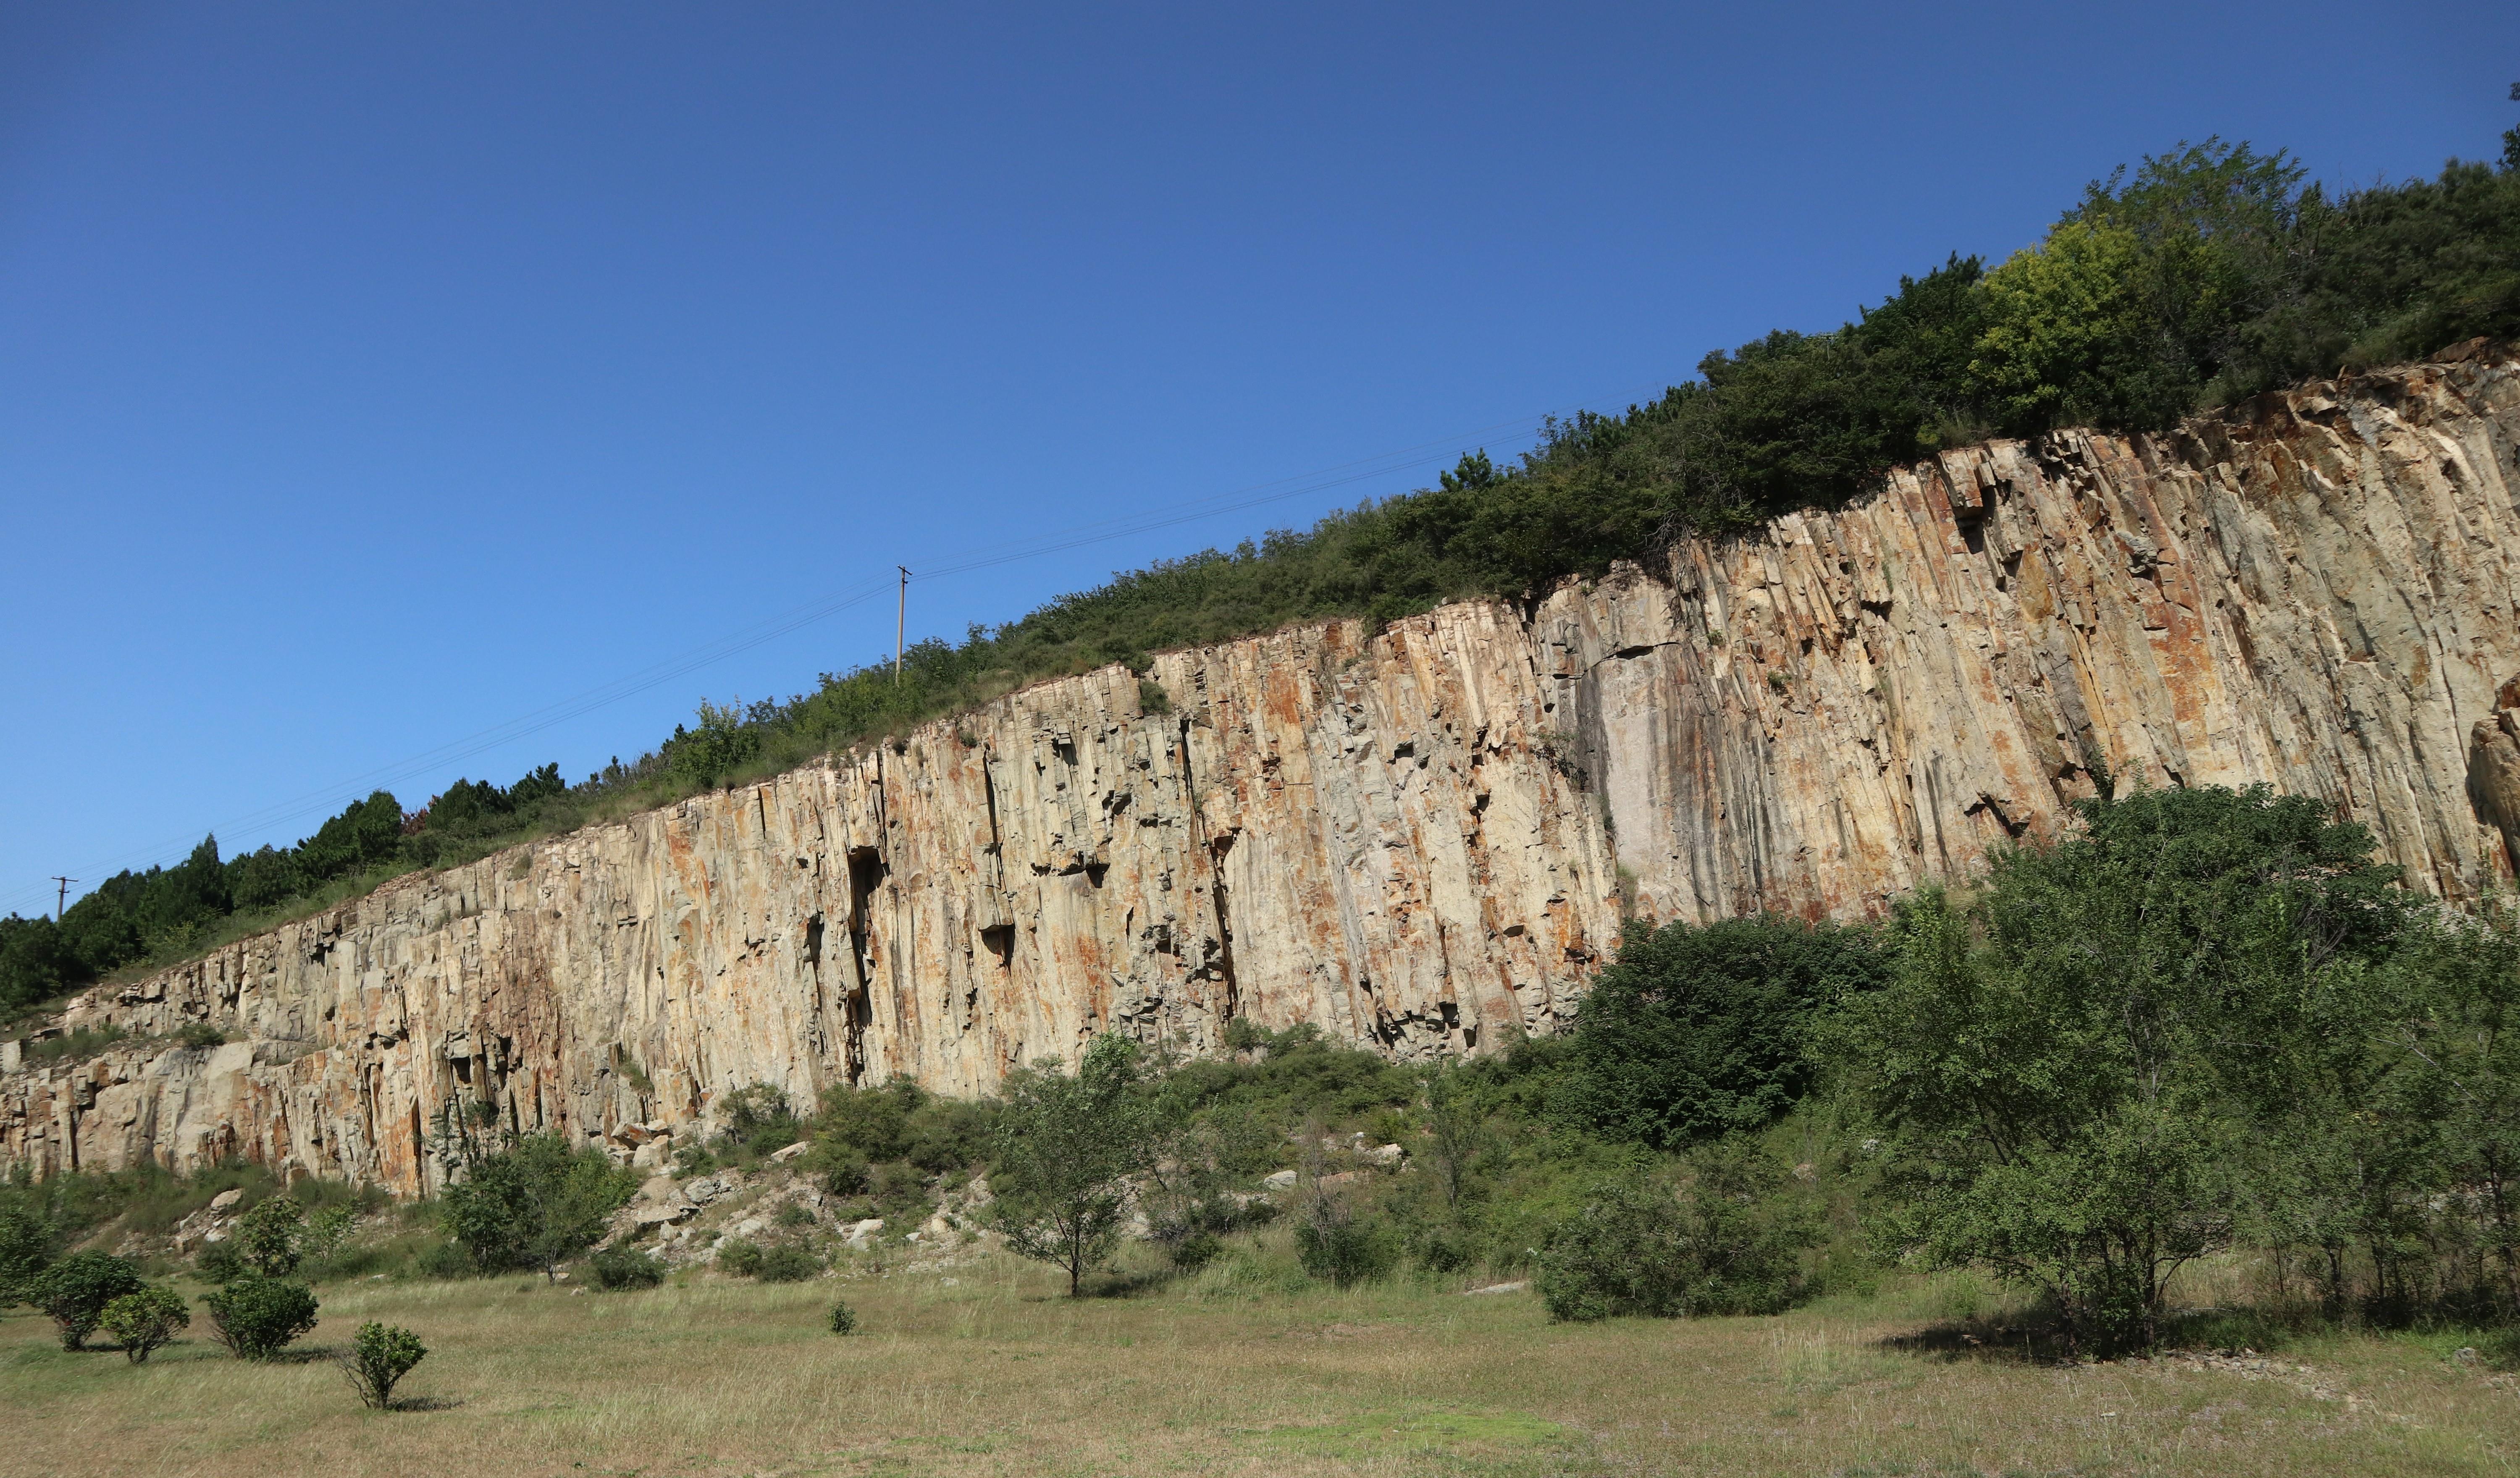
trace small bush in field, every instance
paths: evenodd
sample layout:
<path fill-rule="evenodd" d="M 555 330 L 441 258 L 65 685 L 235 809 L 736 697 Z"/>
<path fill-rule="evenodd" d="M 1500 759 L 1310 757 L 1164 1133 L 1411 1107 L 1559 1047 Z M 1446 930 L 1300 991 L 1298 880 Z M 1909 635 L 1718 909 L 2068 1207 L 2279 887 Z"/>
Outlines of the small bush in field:
<path fill-rule="evenodd" d="M 117 1341 L 131 1364 L 144 1363 L 155 1350 L 171 1341 L 176 1331 L 189 1325 L 191 1317 L 181 1297 L 165 1288 L 150 1287 L 115 1298 L 104 1308 L 100 1325 Z"/>
<path fill-rule="evenodd" d="M 771 1248 L 762 1253 L 754 1276 L 764 1282 L 790 1282 L 811 1279 L 823 1271 L 822 1261 L 806 1248 L 792 1243 L 786 1243 Z"/>
<path fill-rule="evenodd" d="M 1777 1198 L 1781 1172 L 1756 1148 L 1717 1146 L 1695 1155 L 1695 1176 L 1685 1197 L 1649 1175 L 1633 1174 L 1598 1187 L 1583 1208 L 1553 1231 L 1540 1258 L 1535 1281 L 1553 1320 L 1594 1321 L 1620 1315 L 1670 1317 L 1778 1313 L 1807 1295 L 1797 1254 L 1816 1241 L 1816 1230 L 1801 1209 Z"/>
<path fill-rule="evenodd" d="M 730 1237 L 718 1246 L 715 1262 L 721 1270 L 738 1276 L 754 1276 L 758 1275 L 764 1259 L 763 1249 L 757 1244 L 745 1238 Z"/>
<path fill-rule="evenodd" d="M 295 1338 L 313 1328 L 317 1321 L 318 1301 L 310 1289 L 300 1283 L 248 1273 L 202 1299 L 209 1313 L 214 1337 L 240 1360 L 267 1361 Z"/>
<path fill-rule="evenodd" d="M 653 1287 L 662 1283 L 666 1269 L 645 1250 L 618 1245 L 597 1253 L 591 1261 L 591 1270 L 599 1286 L 608 1292 Z"/>
<path fill-rule="evenodd" d="M 858 1321 L 854 1310 L 843 1301 L 833 1305 L 829 1318 L 829 1327 L 834 1335 L 845 1336 L 855 1332 Z"/>
<path fill-rule="evenodd" d="M 141 1292 L 148 1286 L 136 1268 L 124 1259 L 100 1252 L 77 1252 L 53 1265 L 36 1278 L 28 1300 L 55 1321 L 64 1349 L 74 1351 L 84 1348 L 85 1339 L 98 1327 L 107 1307 L 121 1296 Z"/>
<path fill-rule="evenodd" d="M 389 1410 L 393 1386 L 428 1353 L 415 1334 L 406 1328 L 370 1321 L 360 1325 L 350 1349 L 339 1358 L 343 1373 L 368 1409 Z"/>

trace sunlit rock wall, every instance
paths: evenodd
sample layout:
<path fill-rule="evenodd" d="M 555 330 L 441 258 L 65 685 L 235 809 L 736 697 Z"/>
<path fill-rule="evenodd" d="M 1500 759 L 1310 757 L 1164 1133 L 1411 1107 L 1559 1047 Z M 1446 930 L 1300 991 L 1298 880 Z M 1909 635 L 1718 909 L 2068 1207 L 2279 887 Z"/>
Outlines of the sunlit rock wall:
<path fill-rule="evenodd" d="M 114 1024 L 133 1039 L 82 1063 L 31 1069 L 0 1048 L 0 1157 L 46 1173 L 154 1159 L 187 1169 L 232 1154 L 417 1192 L 436 1184 L 427 1140 L 444 1104 L 486 1097 L 517 1127 L 551 1126 L 652 1162 L 738 1086 L 766 1081 L 796 1095 L 900 1075 L 967 1095 L 1109 1028 L 1187 1053 L 1213 1049 L 1236 1014 L 1275 1028 L 1299 1022 L 1404 1058 L 1476 1050 L 1561 1024 L 1630 914 L 1695 920 L 1760 910 L 1862 918 L 1924 879 L 1966 874 L 2009 840 L 2050 837 L 2102 766 L 2123 784 L 2267 784 L 2334 800 L 2423 888 L 2463 897 L 2510 876 L 2501 825 L 2520 822 L 2520 724 L 2498 715 L 2496 690 L 2519 670 L 2520 365 L 2476 355 L 2263 399 L 2167 436 L 2074 434 L 1961 450 L 1893 475 L 1879 495 L 1838 513 L 1780 517 L 1757 537 L 1683 544 L 1662 566 L 1566 586 L 1529 605 L 1464 603 L 1374 632 L 1341 621 L 1156 658 L 1157 712 L 1121 668 L 1038 686 L 888 745 L 427 875 L 71 1006 L 61 1026 Z M 225 1027 L 229 1046 L 184 1050 L 171 1034 L 196 1020 Z"/>

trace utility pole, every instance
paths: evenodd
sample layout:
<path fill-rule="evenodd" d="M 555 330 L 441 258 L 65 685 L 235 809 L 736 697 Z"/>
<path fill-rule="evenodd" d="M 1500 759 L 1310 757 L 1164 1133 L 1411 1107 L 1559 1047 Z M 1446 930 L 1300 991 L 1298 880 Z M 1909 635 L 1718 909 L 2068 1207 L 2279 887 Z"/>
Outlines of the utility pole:
<path fill-rule="evenodd" d="M 64 914 L 68 886 L 79 880 L 56 874 L 52 879 L 58 883 L 56 922 L 59 923 Z"/>
<path fill-rule="evenodd" d="M 906 591 L 910 573 L 905 566 L 896 565 L 900 575 L 900 596 L 897 616 L 895 685 L 899 684 L 901 676 L 906 626 Z"/>

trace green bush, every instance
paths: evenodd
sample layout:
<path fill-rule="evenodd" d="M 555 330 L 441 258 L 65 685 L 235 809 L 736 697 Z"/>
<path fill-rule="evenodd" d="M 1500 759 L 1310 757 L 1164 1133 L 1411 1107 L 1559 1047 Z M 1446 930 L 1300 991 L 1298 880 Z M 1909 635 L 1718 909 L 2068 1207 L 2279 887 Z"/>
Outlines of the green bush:
<path fill-rule="evenodd" d="M 718 1245 L 715 1260 L 717 1268 L 734 1276 L 750 1277 L 759 1276 L 765 1257 L 764 1249 L 749 1239 L 739 1237 L 728 1237 Z"/>
<path fill-rule="evenodd" d="M 390 1409 L 392 1389 L 428 1353 L 418 1337 L 406 1328 L 370 1321 L 361 1324 L 348 1351 L 339 1358 L 344 1374 L 366 1407 L 378 1410 Z"/>
<path fill-rule="evenodd" d="M 522 1136 L 496 1151 L 466 1155 L 461 1178 L 441 1194 L 438 1211 L 443 1231 L 468 1248 L 478 1272 L 532 1269 L 552 1277 L 561 1263 L 578 1255 L 603 1236 L 610 1217 L 636 1193 L 638 1177 L 592 1148 L 573 1148 L 556 1132 Z"/>
<path fill-rule="evenodd" d="M 131 1262 L 100 1251 L 75 1252 L 54 1264 L 35 1278 L 29 1301 L 55 1321 L 65 1350 L 81 1350 L 87 1337 L 98 1327 L 107 1307 L 119 1297 L 143 1291 L 148 1285 Z"/>
<path fill-rule="evenodd" d="M 1342 1199 L 1328 1194 L 1317 1196 L 1294 1232 L 1299 1260 L 1306 1274 L 1345 1288 L 1383 1277 L 1391 1271 L 1397 1256 L 1388 1228 L 1377 1218 L 1359 1214 Z"/>
<path fill-rule="evenodd" d="M 1552 1319 L 1592 1321 L 1623 1314 L 1665 1317 L 1777 1313 L 1804 1295 L 1798 1254 L 1817 1241 L 1817 1229 L 1794 1207 L 1778 1200 L 1780 1168 L 1755 1147 L 1730 1143 L 1700 1154 L 1686 1197 L 1650 1173 L 1637 1172 L 1600 1184 L 1580 1211 L 1555 1228 L 1540 1257 L 1537 1283 Z"/>
<path fill-rule="evenodd" d="M 177 1032 L 176 1039 L 180 1046 L 193 1050 L 208 1050 L 224 1045 L 227 1039 L 224 1030 L 209 1022 L 194 1022 L 186 1025 Z"/>
<path fill-rule="evenodd" d="M 595 1253 L 590 1266 L 598 1285 L 608 1292 L 654 1287 L 662 1282 L 666 1271 L 663 1265 L 644 1250 L 627 1246 L 616 1246 Z"/>
<path fill-rule="evenodd" d="M 444 1281 L 477 1276 L 481 1271 L 469 1248 L 451 1239 L 441 1239 L 425 1244 L 414 1256 L 411 1265 L 413 1274 L 424 1279 Z"/>
<path fill-rule="evenodd" d="M 150 1287 L 118 1297 L 105 1307 L 101 1321 L 103 1328 L 115 1338 L 132 1364 L 144 1363 L 153 1352 L 172 1340 L 176 1331 L 189 1325 L 191 1317 L 182 1298 L 169 1289 Z"/>
<path fill-rule="evenodd" d="M 834 1335 L 844 1336 L 854 1333 L 858 1324 L 858 1319 L 853 1309 L 846 1302 L 836 1302 L 829 1314 L 828 1326 Z"/>
<path fill-rule="evenodd" d="M 232 1238 L 203 1244 L 193 1260 L 196 1274 L 205 1281 L 221 1285 L 253 1271 L 236 1241 Z"/>
<path fill-rule="evenodd" d="M 759 1259 L 753 1276 L 764 1282 L 791 1282 L 807 1280 L 818 1276 L 824 1269 L 823 1262 L 808 1249 L 795 1243 L 782 1243 L 765 1250 Z"/>
<path fill-rule="evenodd" d="M 303 1283 L 248 1273 L 202 1299 L 207 1310 L 215 1338 L 238 1359 L 264 1362 L 317 1324 L 318 1299 Z"/>
<path fill-rule="evenodd" d="M 1887 981 L 1891 963 L 1868 929 L 1764 916 L 1706 924 L 1628 924 L 1614 963 L 1599 973 L 1581 1005 L 1562 1095 L 1565 1108 L 1586 1127 L 1607 1137 L 1674 1149 L 1712 1136 L 1764 1127 L 1801 1099 L 1817 1068 L 1814 1021 L 1823 1012 Z"/>

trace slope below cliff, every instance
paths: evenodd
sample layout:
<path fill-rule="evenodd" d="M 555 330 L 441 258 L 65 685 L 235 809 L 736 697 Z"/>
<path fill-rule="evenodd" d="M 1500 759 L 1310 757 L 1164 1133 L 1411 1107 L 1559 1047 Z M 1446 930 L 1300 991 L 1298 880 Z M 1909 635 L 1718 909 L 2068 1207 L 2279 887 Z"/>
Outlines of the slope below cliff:
<path fill-rule="evenodd" d="M 2048 836 L 2101 766 L 2125 784 L 2271 784 L 2344 807 L 2419 886 L 2460 898 L 2510 876 L 2501 822 L 2520 822 L 2520 719 L 2498 715 L 2497 690 L 2520 668 L 2520 363 L 2482 355 L 2269 396 L 2166 436 L 2062 435 L 1964 449 L 1899 472 L 1859 505 L 1778 519 L 1756 538 L 1680 544 L 1662 566 L 1566 586 L 1526 607 L 1465 603 L 1376 631 L 1338 621 L 1157 657 L 1158 712 L 1122 668 L 1038 686 L 879 748 L 390 885 L 368 897 L 70 1006 L 64 1026 L 113 1024 L 134 1038 L 84 1063 L 30 1069 L 0 1048 L 0 1157 L 49 1172 L 155 1159 L 184 1169 L 235 1154 L 414 1193 L 434 1184 L 427 1126 L 452 1098 L 491 1098 L 518 1127 L 553 1126 L 652 1160 L 736 1086 L 768 1081 L 795 1094 L 903 1074 L 963 1094 L 1108 1028 L 1198 1053 L 1238 1014 L 1424 1057 L 1561 1024 L 1623 918 L 1706 918 L 1763 909 L 1858 918 L 1927 878 L 1965 874 L 2011 838 Z M 229 1031 L 228 1046 L 186 1050 L 171 1034 L 204 1019 Z"/>

